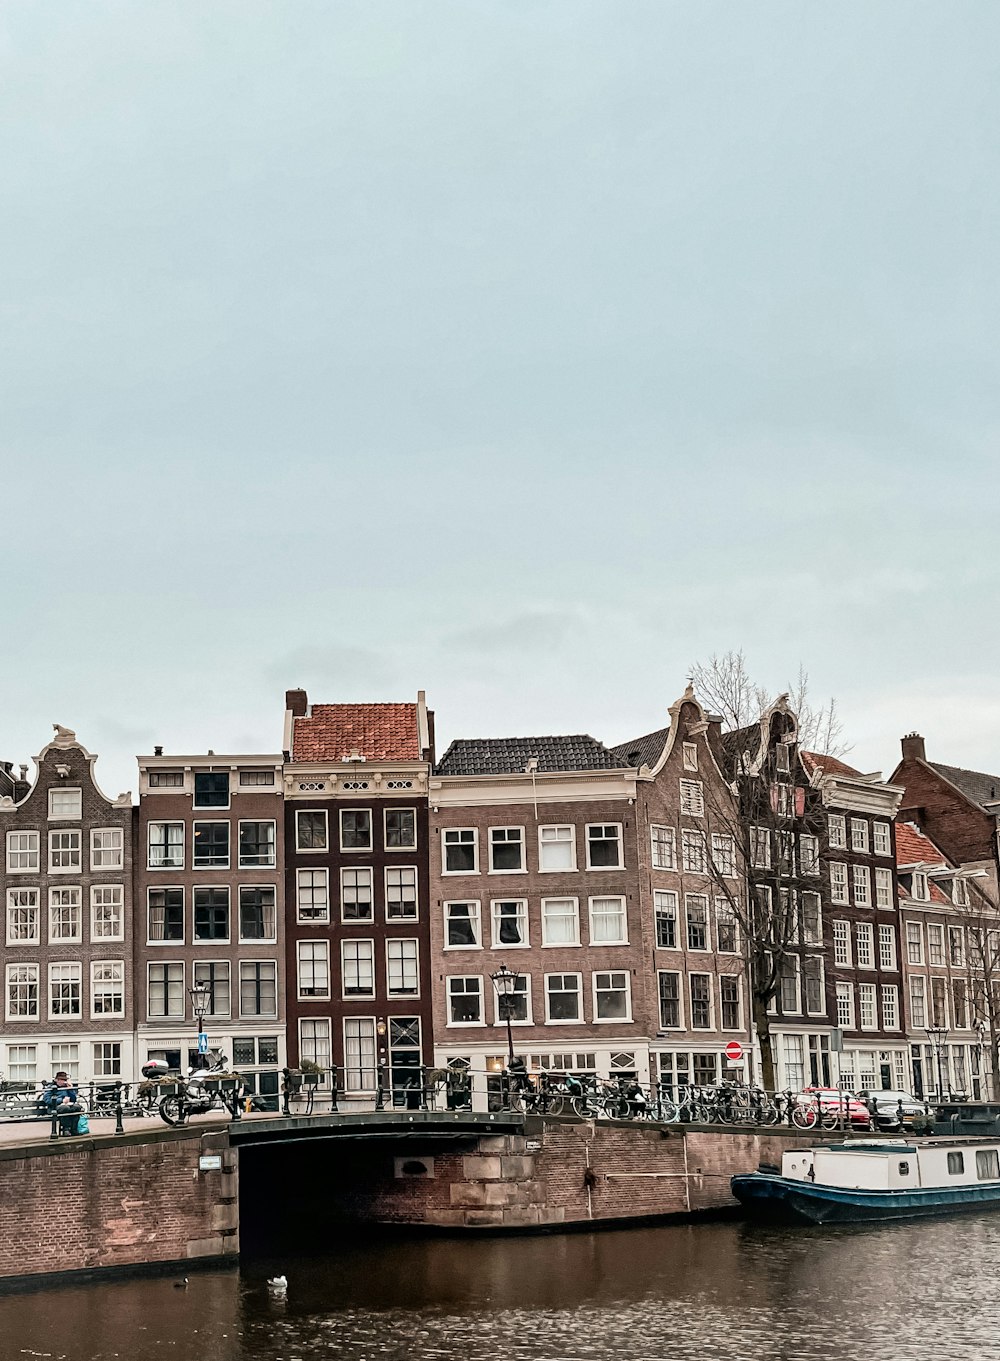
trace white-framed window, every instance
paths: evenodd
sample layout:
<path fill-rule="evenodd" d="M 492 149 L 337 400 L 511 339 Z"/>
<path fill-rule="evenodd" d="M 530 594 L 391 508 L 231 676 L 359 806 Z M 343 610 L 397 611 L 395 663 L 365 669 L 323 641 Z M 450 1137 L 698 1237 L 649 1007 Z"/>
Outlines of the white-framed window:
<path fill-rule="evenodd" d="M 388 938 L 386 943 L 387 993 L 390 996 L 418 997 L 419 993 L 419 945 L 417 939 L 405 938 Z"/>
<path fill-rule="evenodd" d="M 874 969 L 873 927 L 871 922 L 858 922 L 855 929 L 856 935 L 856 958 L 858 968 L 867 969 Z"/>
<path fill-rule="evenodd" d="M 571 825 L 543 825 L 538 828 L 539 872 L 570 872 L 576 870 L 576 851 L 575 828 Z"/>
<path fill-rule="evenodd" d="M 90 930 L 92 940 L 122 940 L 124 936 L 123 911 L 124 885 L 119 884 L 114 885 L 92 885 L 90 891 Z"/>
<path fill-rule="evenodd" d="M 698 771 L 698 751 L 697 744 L 692 742 L 683 742 L 682 749 L 683 769 L 690 771 Z"/>
<path fill-rule="evenodd" d="M 839 981 L 836 985 L 836 1000 L 837 1026 L 844 1029 L 854 1029 L 854 997 L 853 986 L 849 983 Z"/>
<path fill-rule="evenodd" d="M 121 868 L 123 864 L 123 834 L 121 828 L 106 828 L 91 830 L 91 871 L 105 871 Z"/>
<path fill-rule="evenodd" d="M 181 869 L 184 865 L 184 822 L 174 822 L 156 821 L 148 823 L 148 851 L 147 862 L 148 868 L 159 869 Z"/>
<path fill-rule="evenodd" d="M 587 868 L 591 870 L 600 870 L 621 868 L 623 864 L 621 850 L 622 831 L 621 824 L 587 824 L 586 829 Z"/>
<path fill-rule="evenodd" d="M 7 914 L 6 919 L 6 944 L 15 946 L 40 944 L 40 917 L 39 890 L 35 888 L 16 888 L 7 890 L 6 901 Z"/>
<path fill-rule="evenodd" d="M 722 975 L 719 980 L 720 1006 L 720 1014 L 721 1030 L 726 1031 L 738 1031 L 742 1029 L 741 989 L 739 979 L 731 975 Z"/>
<path fill-rule="evenodd" d="M 909 981 L 910 993 L 910 1017 L 912 1025 L 916 1030 L 926 1026 L 926 986 L 925 979 L 921 976 L 911 976 Z"/>
<path fill-rule="evenodd" d="M 656 947 L 664 949 L 678 949 L 678 915 L 679 901 L 677 892 L 655 890 L 654 895 L 654 919 Z"/>
<path fill-rule="evenodd" d="M 691 816 L 700 817 L 704 815 L 704 805 L 703 786 L 701 781 L 681 778 L 679 782 L 680 798 L 680 808 L 682 813 Z"/>
<path fill-rule="evenodd" d="M 675 828 L 671 826 L 651 824 L 651 856 L 653 869 L 672 870 L 677 870 L 676 839 Z"/>
<path fill-rule="evenodd" d="M 706 850 L 705 834 L 701 831 L 689 829 L 681 829 L 682 864 L 685 873 L 706 873 L 708 868 Z"/>
<path fill-rule="evenodd" d="M 48 820 L 59 820 L 63 821 L 80 820 L 82 816 L 82 790 L 78 788 L 61 788 L 50 788 L 48 795 Z"/>
<path fill-rule="evenodd" d="M 598 971 L 593 974 L 593 986 L 594 1022 L 627 1022 L 631 1020 L 630 976 L 628 972 L 624 971 Z"/>
<path fill-rule="evenodd" d="M 277 1014 L 277 963 L 272 960 L 242 960 L 239 965 L 240 979 L 240 1013 L 242 1017 L 258 1017 L 273 1019 Z"/>
<path fill-rule="evenodd" d="M 871 895 L 871 880 L 869 867 L 865 865 L 852 865 L 852 872 L 854 899 L 855 905 L 861 907 L 870 907 L 872 902 Z"/>
<path fill-rule="evenodd" d="M 78 885 L 49 889 L 49 942 L 82 942 L 82 890 Z"/>
<path fill-rule="evenodd" d="M 939 966 L 944 964 L 944 929 L 942 925 L 935 923 L 927 923 L 927 952 L 929 964 Z"/>
<path fill-rule="evenodd" d="M 49 832 L 49 872 L 61 873 L 79 872 L 82 867 L 81 832 L 77 828 Z"/>
<path fill-rule="evenodd" d="M 823 933 L 821 895 L 817 892 L 803 891 L 800 896 L 802 924 L 802 939 L 804 944 L 811 945 L 821 945 L 823 941 Z"/>
<path fill-rule="evenodd" d="M 195 821 L 193 825 L 192 842 L 192 867 L 199 868 L 227 869 L 230 863 L 230 823 L 226 821 Z"/>
<path fill-rule="evenodd" d="M 296 849 L 301 852 L 324 852 L 328 850 L 328 815 L 325 809 L 298 809 L 295 814 L 296 840 Z"/>
<path fill-rule="evenodd" d="M 329 877 L 327 869 L 300 869 L 296 870 L 296 918 L 298 923 L 328 923 L 330 919 L 329 888 Z"/>
<path fill-rule="evenodd" d="M 385 868 L 385 916 L 387 921 L 418 920 L 418 901 L 417 868 L 412 866 L 391 866 Z"/>
<path fill-rule="evenodd" d="M 340 850 L 349 852 L 370 851 L 373 845 L 372 830 L 372 815 L 370 809 L 354 808 L 340 809 Z"/>
<path fill-rule="evenodd" d="M 39 861 L 40 834 L 37 830 L 7 832 L 6 838 L 6 864 L 8 873 L 20 873 L 39 872 Z"/>
<path fill-rule="evenodd" d="M 483 1009 L 483 980 L 481 976 L 451 976 L 446 979 L 448 1003 L 448 1025 L 485 1025 Z"/>
<path fill-rule="evenodd" d="M 966 980 L 955 976 L 952 980 L 952 1023 L 955 1029 L 967 1029 L 969 1025 L 969 1013 Z"/>
<path fill-rule="evenodd" d="M 881 988 L 883 1028 L 887 1030 L 896 1030 L 900 1028 L 899 1022 L 898 989 L 896 985 L 889 985 L 883 984 Z"/>
<path fill-rule="evenodd" d="M 688 989 L 690 1025 L 693 1030 L 711 1030 L 713 1026 L 712 975 L 705 973 L 691 973 L 688 977 Z"/>
<path fill-rule="evenodd" d="M 91 962 L 91 1018 L 100 1018 L 125 1015 L 124 960 L 96 960 Z"/>
<path fill-rule="evenodd" d="M 342 990 L 344 998 L 361 997 L 373 997 L 375 993 L 374 962 L 374 942 L 369 939 L 360 939 L 350 938 L 341 941 Z"/>
<path fill-rule="evenodd" d="M 818 876 L 820 872 L 820 861 L 819 838 L 814 835 L 803 833 L 799 837 L 799 861 L 801 874 L 805 876 Z"/>
<path fill-rule="evenodd" d="M 803 976 L 806 1012 L 810 1015 L 821 1015 L 825 1013 L 824 967 L 822 957 L 804 957 L 803 964 Z"/>
<path fill-rule="evenodd" d="M 505 826 L 489 828 L 490 874 L 525 872 L 524 853 L 524 829 L 520 826 Z"/>
<path fill-rule="evenodd" d="M 920 871 L 915 871 L 912 876 L 911 893 L 912 899 L 920 901 L 930 901 L 929 883 L 927 873 Z"/>
<path fill-rule="evenodd" d="M 843 862 L 830 862 L 831 901 L 836 904 L 849 904 L 849 897 L 847 871 L 847 865 Z"/>
<path fill-rule="evenodd" d="M 147 964 L 147 1014 L 149 1019 L 183 1019 L 185 1015 L 184 966 L 183 962 L 156 962 Z"/>
<path fill-rule="evenodd" d="M 969 897 L 967 884 L 965 880 L 960 878 L 955 878 L 952 882 L 952 901 L 956 905 L 965 907 L 969 905 Z"/>
<path fill-rule="evenodd" d="M 443 858 L 443 875 L 479 873 L 478 856 L 478 831 L 474 828 L 444 828 L 442 832 Z"/>
<path fill-rule="evenodd" d="M 877 908 L 888 909 L 893 908 L 892 877 L 892 871 L 878 866 L 874 871 L 875 877 L 875 904 Z"/>
<path fill-rule="evenodd" d="M 511 948 L 528 947 L 529 941 L 527 900 L 522 899 L 494 900 L 491 904 L 492 930 L 492 943 L 495 948 Z"/>
<path fill-rule="evenodd" d="M 626 911 L 626 901 L 624 897 L 592 897 L 588 900 L 589 912 L 589 939 L 591 945 L 605 945 L 624 944 L 628 943 Z"/>
<path fill-rule="evenodd" d="M 299 1054 L 301 1062 L 314 1064 L 318 1068 L 325 1072 L 332 1067 L 331 1029 L 330 1018 L 299 1018 Z"/>
<path fill-rule="evenodd" d="M 867 819 L 851 817 L 850 821 L 851 847 L 852 852 L 868 854 L 869 849 L 869 825 Z"/>
<path fill-rule="evenodd" d="M 850 967 L 852 962 L 850 924 L 843 920 L 835 920 L 832 925 L 833 929 L 834 962 L 837 967 Z"/>
<path fill-rule="evenodd" d="M 238 829 L 239 845 L 239 868 L 273 868 L 276 864 L 276 825 L 274 820 L 240 820 Z"/>
<path fill-rule="evenodd" d="M 660 970 L 657 975 L 658 983 L 659 1024 L 660 1030 L 683 1029 L 681 974 L 677 972 Z"/>
<path fill-rule="evenodd" d="M 830 814 L 828 818 L 828 831 L 829 845 L 831 849 L 846 849 L 847 844 L 846 825 L 846 819 L 844 815 Z"/>
<path fill-rule="evenodd" d="M 121 1076 L 121 1041 L 101 1041 L 93 1043 L 92 1051 L 93 1059 L 93 1073 L 95 1078 L 112 1078 Z"/>
<path fill-rule="evenodd" d="M 148 896 L 147 919 L 147 939 L 149 943 L 160 942 L 183 943 L 185 935 L 184 889 L 180 887 L 172 888 L 149 888 L 147 892 Z"/>
<path fill-rule="evenodd" d="M 751 830 L 750 841 L 750 850 L 751 864 L 753 868 L 767 869 L 771 868 L 771 844 L 769 830 L 763 827 L 753 826 Z"/>
<path fill-rule="evenodd" d="M 226 771 L 198 771 L 194 773 L 193 807 L 197 808 L 210 807 L 221 808 L 228 807 L 230 802 L 230 773 Z"/>
<path fill-rule="evenodd" d="M 547 974 L 544 979 L 545 989 L 546 1024 L 563 1024 L 577 1022 L 583 1020 L 582 1007 L 582 979 L 579 973 Z"/>
<path fill-rule="evenodd" d="M 716 933 L 717 949 L 719 953 L 728 954 L 738 954 L 740 946 L 738 920 L 732 904 L 726 897 L 716 897 L 715 902 Z"/>
<path fill-rule="evenodd" d="M 788 742 L 778 742 L 775 746 L 775 763 L 777 772 L 785 774 L 790 773 L 790 756 L 792 744 Z"/>
<path fill-rule="evenodd" d="M 80 1046 L 76 1041 L 50 1044 L 50 1062 L 52 1071 L 65 1071 L 70 1082 L 74 1084 L 78 1083 L 80 1078 L 79 1061 Z"/>
<path fill-rule="evenodd" d="M 239 917 L 239 938 L 241 942 L 276 941 L 276 891 L 274 885 L 240 885 L 238 909 Z"/>
<path fill-rule="evenodd" d="M 947 979 L 940 977 L 930 977 L 930 995 L 931 1025 L 948 1027 L 947 992 Z"/>
<path fill-rule="evenodd" d="M 230 885 L 214 885 L 193 888 L 192 892 L 193 908 L 193 942 L 224 943 L 230 940 Z"/>
<path fill-rule="evenodd" d="M 32 1083 L 37 1080 L 37 1046 L 33 1044 L 27 1044 L 17 1045 L 13 1044 L 8 1046 L 8 1075 L 11 1080 Z"/>
<path fill-rule="evenodd" d="M 417 846 L 416 812 L 413 808 L 384 809 L 384 846 L 387 851 L 400 851 L 415 850 Z"/>
<path fill-rule="evenodd" d="M 876 820 L 873 824 L 873 847 L 875 856 L 891 856 L 891 844 L 890 823 Z"/>
<path fill-rule="evenodd" d="M 82 1014 L 82 967 L 80 962 L 66 962 L 50 963 L 48 970 L 49 982 L 49 1019 L 63 1019 L 80 1018 Z"/>
<path fill-rule="evenodd" d="M 895 933 L 892 925 L 882 924 L 878 927 L 879 941 L 879 960 L 880 968 L 887 971 L 895 971 L 897 967 Z"/>
<path fill-rule="evenodd" d="M 331 994 L 330 979 L 329 940 L 299 940 L 296 945 L 297 955 L 297 988 L 299 1000 L 328 1000 Z"/>
<path fill-rule="evenodd" d="M 344 1019 L 344 1083 L 346 1091 L 354 1093 L 366 1093 L 377 1090 L 379 1077 L 376 1054 L 376 1023 L 374 1018 L 354 1017 Z"/>
<path fill-rule="evenodd" d="M 876 984 L 862 983 L 859 986 L 859 1007 L 860 1029 L 865 1030 L 872 1030 L 877 1029 L 877 1011 Z"/>
<path fill-rule="evenodd" d="M 482 907 L 478 901 L 448 901 L 443 904 L 445 933 L 445 949 L 474 948 L 481 948 L 482 944 L 480 916 Z"/>
<path fill-rule="evenodd" d="M 708 951 L 711 947 L 708 918 L 708 896 L 699 894 L 685 894 L 686 943 L 688 951 Z"/>
<path fill-rule="evenodd" d="M 250 770 L 244 769 L 239 772 L 239 786 L 244 787 L 275 787 L 275 770 Z"/>
<path fill-rule="evenodd" d="M 520 974 L 515 980 L 513 989 L 507 998 L 511 1025 L 530 1025 L 532 1021 L 530 975 Z M 506 1025 L 506 1016 L 502 1008 L 500 996 L 494 991 L 494 1014 L 493 1025 Z"/>
<path fill-rule="evenodd" d="M 905 930 L 907 957 L 908 965 L 922 965 L 924 961 L 923 946 L 923 936 L 921 924 L 917 922 L 907 921 L 905 925 Z"/>
<path fill-rule="evenodd" d="M 725 877 L 735 877 L 736 873 L 735 850 L 734 838 L 730 835 L 713 833 L 711 840 L 713 864 L 717 873 Z"/>
<path fill-rule="evenodd" d="M 779 996 L 781 1011 L 785 1015 L 801 1014 L 800 961 L 798 956 L 786 955 L 781 964 L 779 971 Z"/>
<path fill-rule="evenodd" d="M 373 897 L 373 870 L 369 867 L 359 867 L 355 868 L 343 867 L 340 872 L 341 882 L 341 920 L 345 922 L 370 922 L 374 920 Z"/>
<path fill-rule="evenodd" d="M 231 965 L 229 960 L 195 960 L 193 967 L 193 982 L 197 985 L 203 985 L 207 990 L 208 1016 L 215 1018 L 229 1017 L 231 1013 Z"/>
<path fill-rule="evenodd" d="M 10 1021 L 35 1020 L 39 1018 L 39 965 L 35 963 L 15 963 L 6 965 L 6 1019 Z"/>
<path fill-rule="evenodd" d="M 563 946 L 574 946 L 579 944 L 579 910 L 578 899 L 571 897 L 543 898 L 541 902 L 542 947 Z"/>
<path fill-rule="evenodd" d="M 183 770 L 150 769 L 147 773 L 147 784 L 150 789 L 170 788 L 183 790 L 185 785 L 185 774 Z"/>
<path fill-rule="evenodd" d="M 961 927 L 948 926 L 949 964 L 954 968 L 963 968 L 965 963 L 964 933 Z"/>

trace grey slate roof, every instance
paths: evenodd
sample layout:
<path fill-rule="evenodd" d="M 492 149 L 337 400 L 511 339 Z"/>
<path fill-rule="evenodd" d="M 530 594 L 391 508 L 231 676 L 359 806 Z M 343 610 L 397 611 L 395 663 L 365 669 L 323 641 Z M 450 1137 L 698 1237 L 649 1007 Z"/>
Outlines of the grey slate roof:
<path fill-rule="evenodd" d="M 932 769 L 936 770 L 957 787 L 973 802 L 983 806 L 1000 801 L 1000 776 L 948 766 L 940 763 L 928 762 Z"/>
<path fill-rule="evenodd" d="M 654 767 L 662 754 L 670 730 L 669 726 L 649 734 L 615 746 L 611 750 L 620 761 L 620 765 L 638 767 L 644 765 Z"/>
<path fill-rule="evenodd" d="M 624 764 L 614 752 L 589 735 L 551 736 L 533 737 L 461 739 L 452 742 L 437 765 L 436 773 L 442 775 L 482 775 L 523 773 L 530 758 L 536 758 L 539 772 L 621 769 Z"/>

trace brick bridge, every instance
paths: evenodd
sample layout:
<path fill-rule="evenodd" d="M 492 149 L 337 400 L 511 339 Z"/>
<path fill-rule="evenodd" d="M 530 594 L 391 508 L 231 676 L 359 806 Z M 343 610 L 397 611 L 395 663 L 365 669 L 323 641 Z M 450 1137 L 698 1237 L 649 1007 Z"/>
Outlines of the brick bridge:
<path fill-rule="evenodd" d="M 18 1285 L 48 1276 L 126 1268 L 175 1269 L 235 1260 L 240 1251 L 269 1255 L 287 1246 L 329 1248 L 348 1225 L 459 1232 L 583 1228 L 732 1210 L 729 1176 L 779 1159 L 783 1147 L 818 1142 L 823 1136 L 781 1133 L 469 1112 L 383 1112 L 363 1114 L 249 1118 L 233 1124 L 198 1119 L 181 1129 L 145 1124 L 118 1136 L 102 1133 L 52 1141 L 38 1136 L 0 1141 L 0 1284 Z"/>

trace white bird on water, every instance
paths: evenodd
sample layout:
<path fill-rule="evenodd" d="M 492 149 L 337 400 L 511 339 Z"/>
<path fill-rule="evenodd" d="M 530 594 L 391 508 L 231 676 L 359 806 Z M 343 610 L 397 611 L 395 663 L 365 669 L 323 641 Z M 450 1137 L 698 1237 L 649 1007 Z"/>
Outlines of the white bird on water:
<path fill-rule="evenodd" d="M 288 1283 L 286 1276 L 283 1275 L 267 1279 L 267 1286 L 269 1294 L 276 1298 L 282 1298 L 286 1296 Z"/>

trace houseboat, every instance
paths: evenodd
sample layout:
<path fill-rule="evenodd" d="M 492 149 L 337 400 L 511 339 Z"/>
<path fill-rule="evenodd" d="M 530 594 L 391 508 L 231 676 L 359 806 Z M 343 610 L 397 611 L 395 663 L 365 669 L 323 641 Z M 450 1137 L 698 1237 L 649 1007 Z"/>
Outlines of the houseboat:
<path fill-rule="evenodd" d="M 1000 1207 L 1000 1140 L 926 1138 L 917 1140 L 855 1141 L 784 1152 L 781 1168 L 732 1177 L 732 1192 L 750 1217 L 813 1223 L 850 1223 L 948 1214 Z"/>

